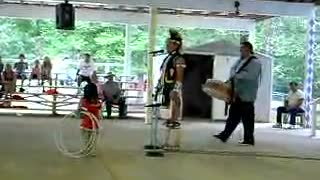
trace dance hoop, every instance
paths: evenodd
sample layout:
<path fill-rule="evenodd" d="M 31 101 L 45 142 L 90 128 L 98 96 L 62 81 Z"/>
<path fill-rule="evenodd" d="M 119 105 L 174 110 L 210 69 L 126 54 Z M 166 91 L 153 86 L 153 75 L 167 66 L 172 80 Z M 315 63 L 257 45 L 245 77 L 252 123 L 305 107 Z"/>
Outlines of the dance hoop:
<path fill-rule="evenodd" d="M 73 158 L 82 158 L 90 155 L 90 150 L 95 147 L 96 142 L 98 139 L 99 134 L 98 132 L 101 126 L 99 122 L 99 119 L 93 114 L 89 112 L 85 109 L 83 109 L 79 112 L 73 112 L 63 117 L 59 123 L 58 124 L 55 131 L 54 137 L 56 146 L 59 151 L 64 155 Z M 72 149 L 69 145 L 69 148 L 66 142 L 67 142 L 67 133 L 63 132 L 63 128 L 68 130 L 65 126 L 69 123 L 72 127 L 76 128 L 80 133 L 81 130 L 80 125 L 82 116 L 88 116 L 91 121 L 93 125 L 93 129 L 87 130 L 91 133 L 89 140 L 84 144 L 84 140 L 81 138 L 83 138 L 79 133 L 80 139 L 80 148 L 78 148 Z M 71 141 L 71 142 L 75 142 L 75 141 L 74 137 Z"/>

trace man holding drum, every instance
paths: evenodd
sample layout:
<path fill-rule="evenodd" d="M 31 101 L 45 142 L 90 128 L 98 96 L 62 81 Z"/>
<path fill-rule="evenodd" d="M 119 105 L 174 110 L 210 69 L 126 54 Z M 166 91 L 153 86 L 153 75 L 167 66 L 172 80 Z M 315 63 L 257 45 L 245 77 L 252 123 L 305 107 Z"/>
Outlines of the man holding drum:
<path fill-rule="evenodd" d="M 257 58 L 253 54 L 253 45 L 249 42 L 243 42 L 240 49 L 241 55 L 240 59 L 233 65 L 230 72 L 230 76 L 229 80 L 231 83 L 232 91 L 232 95 L 231 100 L 227 103 L 230 105 L 228 117 L 226 122 L 225 129 L 219 134 L 213 136 L 225 143 L 236 128 L 238 124 L 242 121 L 244 128 L 244 138 L 242 142 L 239 143 L 242 145 L 254 145 L 254 122 L 255 116 L 254 103 L 256 99 L 258 89 L 260 81 L 261 69 L 261 64 Z"/>

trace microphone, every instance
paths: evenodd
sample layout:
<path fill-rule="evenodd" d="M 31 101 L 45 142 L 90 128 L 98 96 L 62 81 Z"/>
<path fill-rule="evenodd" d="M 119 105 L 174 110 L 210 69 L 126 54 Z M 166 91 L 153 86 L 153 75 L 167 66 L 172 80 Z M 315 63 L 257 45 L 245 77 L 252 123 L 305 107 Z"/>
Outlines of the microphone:
<path fill-rule="evenodd" d="M 164 50 L 156 50 L 158 51 L 152 51 L 148 53 L 150 54 L 161 54 L 165 52 Z"/>

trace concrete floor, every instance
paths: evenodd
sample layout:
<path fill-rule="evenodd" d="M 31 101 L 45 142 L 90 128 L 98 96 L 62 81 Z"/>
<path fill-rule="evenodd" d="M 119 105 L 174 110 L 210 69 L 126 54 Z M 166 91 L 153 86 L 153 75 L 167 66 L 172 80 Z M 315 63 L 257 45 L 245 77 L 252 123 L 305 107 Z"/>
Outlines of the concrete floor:
<path fill-rule="evenodd" d="M 104 128 L 102 132 L 101 142 L 98 148 L 98 156 L 94 158 L 72 159 L 62 156 L 55 148 L 53 137 L 55 126 L 59 120 L 58 118 L 22 117 L 9 117 L 1 116 L 0 121 L 0 180 L 7 180 L 58 180 L 134 180 L 192 180 L 196 179 L 203 180 L 211 179 L 224 180 L 234 179 L 245 180 L 278 180 L 317 179 L 319 173 L 320 161 L 285 158 L 274 158 L 262 156 L 278 155 L 295 156 L 310 158 L 320 158 L 320 141 L 308 139 L 306 131 L 271 130 L 268 125 L 257 125 L 257 147 L 240 147 L 235 144 L 238 139 L 237 132 L 228 144 L 221 144 L 210 136 L 222 129 L 223 124 L 217 123 L 184 123 L 181 142 L 184 153 L 169 153 L 163 158 L 148 158 L 144 156 L 142 147 L 148 140 L 148 126 L 144 125 L 142 121 L 104 121 Z M 190 152 L 202 152 L 207 154 L 194 154 Z"/>

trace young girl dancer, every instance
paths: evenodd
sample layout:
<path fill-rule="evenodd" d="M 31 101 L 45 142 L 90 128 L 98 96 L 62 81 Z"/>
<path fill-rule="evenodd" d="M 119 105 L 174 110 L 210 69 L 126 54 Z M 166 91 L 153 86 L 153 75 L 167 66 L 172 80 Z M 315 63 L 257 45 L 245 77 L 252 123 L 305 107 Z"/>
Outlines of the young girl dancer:
<path fill-rule="evenodd" d="M 92 114 L 95 118 L 93 118 L 87 115 L 82 115 L 81 130 L 82 137 L 84 144 L 84 149 L 82 153 L 84 153 L 91 156 L 96 156 L 97 137 L 100 126 L 99 127 L 99 122 L 95 122 L 101 120 L 101 102 L 99 101 L 97 88 L 95 84 L 91 83 L 88 83 L 84 88 L 84 94 L 83 98 L 81 98 L 79 106 L 79 110 L 84 110 Z"/>

